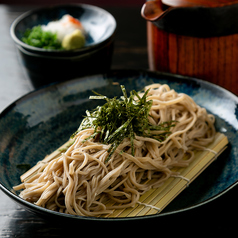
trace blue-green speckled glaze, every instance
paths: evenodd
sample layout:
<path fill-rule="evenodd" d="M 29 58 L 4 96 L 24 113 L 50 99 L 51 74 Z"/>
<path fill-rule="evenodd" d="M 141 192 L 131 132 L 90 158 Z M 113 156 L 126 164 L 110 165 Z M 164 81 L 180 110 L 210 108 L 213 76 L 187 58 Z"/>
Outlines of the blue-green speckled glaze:
<path fill-rule="evenodd" d="M 129 92 L 133 89 L 140 90 L 146 85 L 153 83 L 167 84 L 172 88 L 179 92 L 183 92 L 191 96 L 200 106 L 205 107 L 208 111 L 216 116 L 216 129 L 226 135 L 230 143 L 228 149 L 212 164 L 186 189 L 160 214 L 151 216 L 154 217 L 179 212 L 205 203 L 214 199 L 222 194 L 237 183 L 238 179 L 238 98 L 229 92 L 219 87 L 201 80 L 166 74 L 153 73 L 145 71 L 121 70 L 111 72 L 106 75 L 98 75 L 81 78 L 49 86 L 33 92 L 21 98 L 12 104 L 1 113 L 0 118 L 0 188 L 9 196 L 33 212 L 51 216 L 78 219 L 99 219 L 97 218 L 90 218 L 61 214 L 38 207 L 23 200 L 12 192 L 12 186 L 17 185 L 20 181 L 19 177 L 25 170 L 17 165 L 24 164 L 34 165 L 46 155 L 53 151 L 66 141 L 69 137 L 77 128 L 81 121 L 86 109 L 92 109 L 97 106 L 98 100 L 88 100 L 89 96 L 92 95 L 92 90 L 96 91 L 109 97 L 120 96 L 121 91 L 118 85 L 112 83 L 117 82 L 124 85 Z"/>

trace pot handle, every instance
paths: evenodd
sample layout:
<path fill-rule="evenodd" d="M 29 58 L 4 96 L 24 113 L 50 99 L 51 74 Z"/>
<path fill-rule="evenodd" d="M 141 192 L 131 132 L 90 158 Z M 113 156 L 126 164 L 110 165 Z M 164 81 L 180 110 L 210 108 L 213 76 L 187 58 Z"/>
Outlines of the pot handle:
<path fill-rule="evenodd" d="M 154 0 L 156 1 L 151 0 L 153 1 L 148 1 L 142 6 L 141 13 L 142 17 L 149 21 L 156 21 L 164 17 L 173 7 L 169 7 L 165 10 L 163 10 L 163 4 L 161 0 Z"/>

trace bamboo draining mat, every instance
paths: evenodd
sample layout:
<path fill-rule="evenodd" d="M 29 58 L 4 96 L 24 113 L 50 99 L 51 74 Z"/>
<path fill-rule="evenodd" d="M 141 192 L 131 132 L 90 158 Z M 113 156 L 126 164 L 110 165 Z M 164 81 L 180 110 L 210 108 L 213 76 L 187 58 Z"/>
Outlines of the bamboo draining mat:
<path fill-rule="evenodd" d="M 217 132 L 213 143 L 208 146 L 208 150 L 204 151 L 197 151 L 195 154 L 195 158 L 188 167 L 175 170 L 173 170 L 180 173 L 180 177 L 171 177 L 160 187 L 156 189 L 152 189 L 147 192 L 140 197 L 139 202 L 144 204 L 136 204 L 133 208 L 119 209 L 115 210 L 112 214 L 107 215 L 103 215 L 100 217 L 129 217 L 150 215 L 155 214 L 160 212 L 177 196 L 200 174 L 221 154 L 226 147 L 228 143 L 227 137 L 223 134 Z M 29 178 L 34 174 L 35 174 L 40 167 L 41 162 L 48 162 L 61 155 L 62 151 L 61 150 L 68 147 L 72 143 L 72 139 L 63 145 L 57 150 L 48 156 L 46 156 L 44 160 L 40 162 L 35 166 L 21 176 L 21 181 L 27 180 Z M 106 204 L 114 204 L 114 202 L 109 200 Z"/>
<path fill-rule="evenodd" d="M 199 175 L 223 152 L 226 147 L 228 143 L 227 137 L 223 134 L 217 132 L 214 142 L 207 147 L 207 148 L 216 152 L 218 154 L 208 151 L 196 151 L 195 158 L 188 167 L 176 170 L 183 177 L 172 177 L 167 180 L 162 186 L 156 189 L 152 189 L 147 192 L 140 197 L 139 201 L 144 204 L 148 204 L 149 206 L 138 204 L 131 208 L 116 210 L 110 215 L 104 215 L 101 217 L 129 217 L 151 215 L 156 214 L 160 212 L 177 196 Z M 150 207 L 154 206 L 155 208 Z"/>

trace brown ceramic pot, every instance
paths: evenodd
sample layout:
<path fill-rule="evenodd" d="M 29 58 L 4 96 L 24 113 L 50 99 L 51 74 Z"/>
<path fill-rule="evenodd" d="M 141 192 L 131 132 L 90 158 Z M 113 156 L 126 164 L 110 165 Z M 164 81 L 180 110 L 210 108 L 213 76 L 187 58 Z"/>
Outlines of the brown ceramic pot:
<path fill-rule="evenodd" d="M 238 95 L 238 1 L 220 0 L 159 0 L 146 2 L 142 8 L 142 16 L 148 21 L 147 26 L 148 46 L 149 66 L 151 70 L 167 72 L 195 77 L 207 80 L 223 87 Z"/>

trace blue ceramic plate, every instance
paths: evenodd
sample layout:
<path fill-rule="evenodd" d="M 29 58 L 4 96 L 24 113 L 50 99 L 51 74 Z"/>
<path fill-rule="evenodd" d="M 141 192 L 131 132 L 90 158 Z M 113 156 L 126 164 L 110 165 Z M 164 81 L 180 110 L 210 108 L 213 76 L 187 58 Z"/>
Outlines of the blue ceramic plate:
<path fill-rule="evenodd" d="M 24 173 L 27 166 L 33 166 L 40 160 L 64 143 L 69 137 L 78 127 L 82 119 L 86 109 L 92 109 L 97 106 L 98 100 L 88 100 L 93 90 L 109 97 L 120 96 L 121 92 L 119 86 L 114 84 L 114 81 L 124 85 L 129 92 L 133 89 L 140 90 L 146 85 L 153 83 L 167 84 L 172 88 L 179 92 L 183 92 L 191 96 L 200 106 L 204 107 L 216 117 L 216 129 L 228 136 L 230 144 L 228 149 L 213 163 L 186 189 L 160 214 L 142 217 L 142 219 L 150 217 L 156 217 L 178 213 L 204 204 L 222 195 L 236 184 L 238 180 L 238 157 L 237 153 L 238 149 L 238 98 L 229 92 L 215 85 L 201 80 L 168 74 L 164 74 L 141 71 L 122 70 L 120 71 L 113 71 L 105 75 L 95 75 L 64 82 L 46 87 L 28 94 L 16 101 L 3 111 L 0 116 L 0 188 L 10 197 L 33 212 L 43 215 L 65 218 L 93 220 L 99 220 L 99 218 L 93 218 L 68 215 L 55 212 L 39 207 L 24 200 L 17 196 L 12 190 L 12 186 L 19 184 L 20 182 L 19 176 Z M 141 219 L 140 216 L 136 218 L 111 218 L 115 220 Z"/>
<path fill-rule="evenodd" d="M 103 9 L 95 6 L 84 4 L 73 4 L 69 5 L 60 5 L 42 8 L 29 11 L 19 16 L 12 24 L 10 30 L 11 35 L 16 44 L 19 45 L 25 49 L 31 51 L 35 53 L 65 53 L 80 52 L 84 51 L 89 50 L 93 47 L 97 47 L 100 45 L 113 38 L 116 27 L 116 22 L 114 18 L 110 13 Z M 86 43 L 84 47 L 79 49 L 67 51 L 65 50 L 48 50 L 27 45 L 23 42 L 21 40 L 26 30 L 38 25 L 45 25 L 49 23 L 47 22 L 58 20 L 65 14 L 69 14 L 79 20 L 82 24 L 87 32 Z"/>

